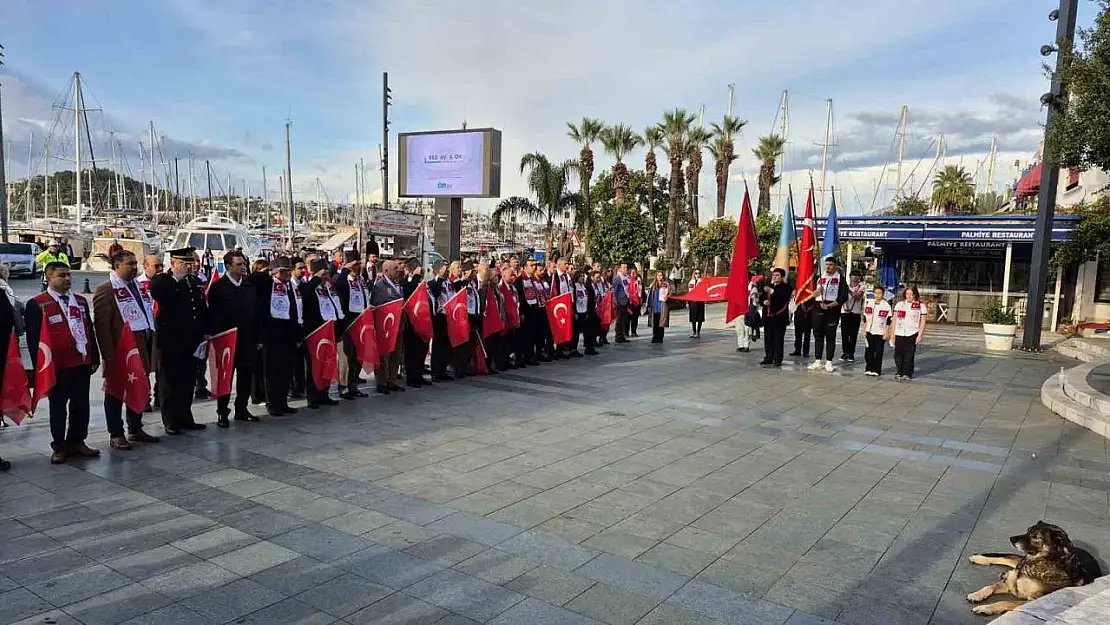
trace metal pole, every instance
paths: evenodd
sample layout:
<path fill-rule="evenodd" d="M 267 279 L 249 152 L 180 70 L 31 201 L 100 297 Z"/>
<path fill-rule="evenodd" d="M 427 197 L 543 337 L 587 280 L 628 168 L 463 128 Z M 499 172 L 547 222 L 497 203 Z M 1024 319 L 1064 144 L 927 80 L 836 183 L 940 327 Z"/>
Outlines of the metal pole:
<path fill-rule="evenodd" d="M 176 199 L 175 203 L 178 207 L 179 213 L 184 213 L 184 201 L 181 195 L 179 173 L 179 157 L 174 157 L 174 170 L 175 192 Z"/>
<path fill-rule="evenodd" d="M 1007 241 L 1005 251 L 1005 260 L 1001 304 L 1003 308 L 1007 307 L 1010 294 L 1010 283 L 1012 268 L 1013 243 Z"/>
<path fill-rule="evenodd" d="M 295 229 L 295 211 L 291 180 L 291 120 L 286 120 L 286 155 L 285 172 L 288 202 L 289 204 L 289 222 L 290 250 L 293 250 Z"/>
<path fill-rule="evenodd" d="M 816 214 L 819 215 L 826 205 L 826 197 L 827 167 L 828 153 L 830 145 L 830 138 L 832 118 L 832 99 L 826 99 L 826 121 L 822 156 L 821 191 L 821 198 L 820 203 L 816 209 Z"/>
<path fill-rule="evenodd" d="M 267 178 L 265 166 L 262 167 L 263 187 L 261 206 L 263 214 L 264 228 L 269 229 L 269 212 L 268 199 Z"/>
<path fill-rule="evenodd" d="M 150 120 L 149 128 L 150 150 L 150 157 L 149 161 L 150 167 L 150 181 L 151 207 L 153 223 L 156 225 L 158 224 L 158 212 L 157 193 L 155 181 L 155 150 L 154 123 Z"/>
<path fill-rule="evenodd" d="M 389 120 L 388 113 L 391 97 L 388 85 L 388 72 L 383 72 L 382 76 L 383 92 L 383 135 L 381 167 L 382 175 L 382 208 L 388 211 L 389 207 L 388 172 Z M 361 229 L 362 225 L 360 222 L 359 226 Z"/>
<path fill-rule="evenodd" d="M 82 183 L 80 178 L 81 158 L 80 123 L 80 97 L 79 88 L 80 74 L 75 72 L 73 76 L 74 100 L 75 128 L 75 175 L 76 197 L 76 212 L 78 227 L 82 222 Z"/>
<path fill-rule="evenodd" d="M 9 218 L 8 211 L 6 178 L 3 165 L 4 161 L 4 145 L 2 115 L 2 99 L 0 99 L 0 237 L 5 242 L 9 241 L 8 222 Z"/>
<path fill-rule="evenodd" d="M 897 172 L 897 178 L 894 196 L 894 201 L 898 200 L 901 192 L 903 179 L 903 165 L 906 142 L 906 136 L 908 121 L 908 105 L 902 105 L 899 134 L 899 142 Z"/>
<path fill-rule="evenodd" d="M 1044 304 L 1049 260 L 1051 256 L 1052 229 L 1059 176 L 1059 169 L 1055 164 L 1045 163 L 1042 168 L 1029 281 L 1027 291 L 1027 305 L 1021 349 L 1028 351 L 1039 351 L 1041 342 Z M 1057 22 L 1056 45 L 1061 46 L 1071 43 L 1074 39 L 1078 6 L 1078 0 L 1060 0 Z M 1063 103 L 1066 92 L 1060 76 L 1063 55 L 1058 53 L 1056 70 L 1052 78 L 1046 124 L 1046 128 L 1051 128 L 1059 105 Z M 1050 134 L 1046 134 L 1044 154 L 1051 155 Z"/>
<path fill-rule="evenodd" d="M 211 175 L 210 162 L 206 160 L 207 181 L 208 185 L 208 210 L 210 213 L 213 209 L 212 188 L 212 179 Z"/>

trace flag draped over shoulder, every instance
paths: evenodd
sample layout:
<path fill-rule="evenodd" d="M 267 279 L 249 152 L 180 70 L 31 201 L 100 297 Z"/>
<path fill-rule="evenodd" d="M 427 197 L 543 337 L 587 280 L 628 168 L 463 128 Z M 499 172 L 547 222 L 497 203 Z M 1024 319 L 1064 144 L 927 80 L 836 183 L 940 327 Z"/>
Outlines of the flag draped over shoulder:
<path fill-rule="evenodd" d="M 788 192 L 787 202 L 783 212 L 780 235 L 773 266 L 789 272 L 790 266 L 790 260 L 797 244 L 798 239 L 795 227 L 795 218 L 793 210 L 792 192 Z"/>
<path fill-rule="evenodd" d="M 749 305 L 748 291 L 749 277 L 749 262 L 759 256 L 759 251 L 749 194 L 746 184 L 731 261 L 730 273 L 726 289 L 727 308 L 725 322 L 730 323 L 736 318 L 747 313 Z"/>

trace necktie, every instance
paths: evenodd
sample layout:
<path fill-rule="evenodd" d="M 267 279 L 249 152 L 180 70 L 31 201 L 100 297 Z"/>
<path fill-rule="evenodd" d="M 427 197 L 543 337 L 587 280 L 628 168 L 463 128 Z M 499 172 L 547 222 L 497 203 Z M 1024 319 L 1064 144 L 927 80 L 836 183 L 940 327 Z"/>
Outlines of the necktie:
<path fill-rule="evenodd" d="M 145 302 L 143 299 L 134 280 L 128 282 L 128 288 L 135 300 L 142 310 L 147 322 L 148 326 L 151 326 L 150 320 Z"/>
<path fill-rule="evenodd" d="M 66 309 L 67 316 L 69 311 L 69 298 L 68 294 L 60 294 L 59 296 L 61 300 L 63 305 Z"/>

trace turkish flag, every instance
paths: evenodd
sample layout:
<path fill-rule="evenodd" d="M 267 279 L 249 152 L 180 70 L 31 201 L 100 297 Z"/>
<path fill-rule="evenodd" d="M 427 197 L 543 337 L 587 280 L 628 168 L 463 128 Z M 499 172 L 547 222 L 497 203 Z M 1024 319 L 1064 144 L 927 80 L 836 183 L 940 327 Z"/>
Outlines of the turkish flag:
<path fill-rule="evenodd" d="M 750 261 L 758 258 L 759 250 L 749 194 L 745 183 L 745 191 L 731 260 L 730 273 L 726 288 L 727 306 L 725 323 L 730 323 L 736 318 L 747 313 L 749 306 L 748 290 L 750 282 L 748 267 Z"/>
<path fill-rule="evenodd" d="M 492 335 L 502 331 L 505 327 L 504 323 L 501 318 L 500 311 L 495 294 L 493 292 L 492 287 L 487 286 L 487 305 L 482 326 L 482 338 L 487 338 Z"/>
<path fill-rule="evenodd" d="M 217 398 L 228 395 L 232 392 L 232 378 L 236 356 L 237 328 L 231 328 L 208 339 L 208 356 L 209 374 L 212 386 L 212 396 Z"/>
<path fill-rule="evenodd" d="M 573 321 L 571 313 L 572 300 L 570 291 L 548 299 L 546 308 L 548 319 L 550 325 L 553 343 L 557 345 L 571 341 L 573 335 L 572 328 Z"/>
<path fill-rule="evenodd" d="M 444 311 L 447 318 L 447 327 L 449 339 L 452 347 L 456 347 L 468 341 L 470 332 L 465 288 L 452 296 L 444 306 Z"/>
<path fill-rule="evenodd" d="M 207 298 L 210 290 L 212 286 L 220 277 L 220 275 L 217 268 L 213 267 L 212 273 L 207 284 L 205 288 L 205 297 Z"/>
<path fill-rule="evenodd" d="M 814 215 L 814 190 L 811 182 L 803 222 L 796 277 L 795 292 L 795 304 L 801 304 L 815 296 L 815 272 L 816 262 L 815 258 L 817 243 Z"/>
<path fill-rule="evenodd" d="M 49 332 L 44 330 L 48 327 L 44 317 L 42 327 L 44 331 L 40 332 L 35 366 L 34 389 L 31 404 L 31 411 L 34 412 L 39 402 L 50 393 L 56 382 L 55 367 L 52 355 L 52 347 Z"/>
<path fill-rule="evenodd" d="M 610 290 L 605 293 L 599 305 L 598 315 L 600 324 L 604 331 L 607 331 L 613 321 L 614 313 L 614 291 Z"/>
<path fill-rule="evenodd" d="M 335 325 L 334 321 L 329 320 L 307 335 L 304 342 L 307 351 L 310 356 L 313 381 L 314 386 L 318 389 L 327 389 L 333 381 L 338 380 L 338 365 L 335 341 Z"/>
<path fill-rule="evenodd" d="M 373 373 L 378 364 L 379 357 L 374 315 L 374 307 L 370 306 L 363 311 L 348 328 L 347 332 L 354 344 L 364 372 L 368 374 Z"/>
<path fill-rule="evenodd" d="M 397 338 L 400 331 L 400 324 L 403 313 L 403 300 L 399 298 L 374 308 L 375 325 L 377 332 L 377 350 L 380 357 L 393 353 L 397 346 Z"/>
<path fill-rule="evenodd" d="M 426 283 L 422 281 L 406 302 L 404 306 L 405 315 L 412 326 L 414 333 L 427 343 L 433 339 L 433 333 L 432 313 Z"/>
<path fill-rule="evenodd" d="M 9 341 L 8 349 L 4 365 L 2 383 L 0 387 L 0 414 L 10 419 L 18 425 L 32 412 L 32 400 L 28 380 L 21 361 L 18 341 L 13 328 Z"/>
<path fill-rule="evenodd" d="M 514 328 L 519 327 L 520 323 L 519 307 L 512 293 L 512 288 L 503 282 L 500 286 L 505 304 L 505 310 L 509 328 Z"/>
<path fill-rule="evenodd" d="M 133 333 L 128 325 L 124 325 L 114 352 L 104 363 L 103 390 L 106 394 L 121 400 L 131 412 L 142 413 L 150 397 L 151 389 L 148 377 Z"/>
<path fill-rule="evenodd" d="M 479 338 L 476 343 L 473 360 L 473 365 L 475 372 L 479 375 L 489 375 L 489 370 L 486 361 L 487 356 L 483 341 Z"/>

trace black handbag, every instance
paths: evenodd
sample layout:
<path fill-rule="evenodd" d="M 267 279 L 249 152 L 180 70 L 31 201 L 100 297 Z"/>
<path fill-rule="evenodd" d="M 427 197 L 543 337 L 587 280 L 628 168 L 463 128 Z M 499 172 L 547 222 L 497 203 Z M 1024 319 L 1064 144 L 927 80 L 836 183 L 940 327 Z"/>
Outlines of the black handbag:
<path fill-rule="evenodd" d="M 763 320 L 758 310 L 751 306 L 745 314 L 745 325 L 751 328 L 761 328 L 763 325 Z"/>

